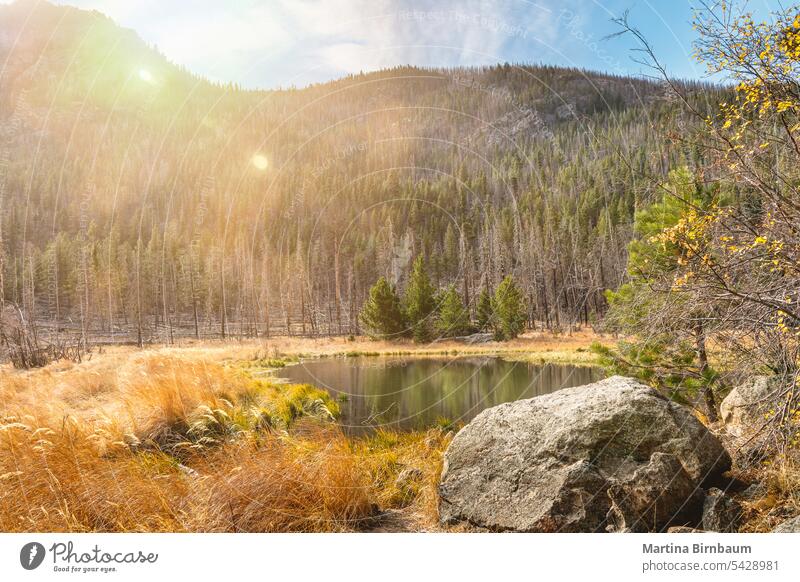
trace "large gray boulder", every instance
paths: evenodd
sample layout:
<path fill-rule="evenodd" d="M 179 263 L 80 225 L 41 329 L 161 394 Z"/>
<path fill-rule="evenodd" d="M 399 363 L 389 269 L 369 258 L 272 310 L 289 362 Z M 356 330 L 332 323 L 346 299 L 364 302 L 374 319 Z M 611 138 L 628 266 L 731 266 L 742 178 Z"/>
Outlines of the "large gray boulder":
<path fill-rule="evenodd" d="M 732 390 L 720 405 L 720 413 L 728 433 L 736 437 L 748 437 L 757 432 L 766 422 L 765 415 L 770 408 L 774 407 L 775 401 L 781 390 L 782 383 L 778 376 L 755 376 Z"/>
<path fill-rule="evenodd" d="M 444 524 L 465 523 L 484 529 L 533 532 L 658 531 L 688 512 L 701 510 L 703 496 L 699 486 L 730 468 L 730 458 L 718 440 L 688 410 L 634 380 L 622 377 L 613 377 L 593 384 L 562 390 L 536 398 L 503 404 L 483 411 L 456 435 L 446 452 L 440 487 L 440 519 Z"/>

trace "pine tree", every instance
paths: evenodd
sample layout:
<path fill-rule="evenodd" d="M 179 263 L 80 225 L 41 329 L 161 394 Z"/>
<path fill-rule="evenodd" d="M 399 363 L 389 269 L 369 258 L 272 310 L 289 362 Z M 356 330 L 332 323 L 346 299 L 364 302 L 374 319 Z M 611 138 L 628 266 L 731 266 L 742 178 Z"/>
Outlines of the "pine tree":
<path fill-rule="evenodd" d="M 495 318 L 495 337 L 499 340 L 508 340 L 516 338 L 524 329 L 526 318 L 526 310 L 524 298 L 512 276 L 508 275 L 503 280 L 496 290 L 494 300 L 492 305 Z"/>
<path fill-rule="evenodd" d="M 433 326 L 432 315 L 436 309 L 435 292 L 425 269 L 424 258 L 420 256 L 415 260 L 404 299 L 405 311 L 415 341 L 422 342 L 430 340 Z"/>
<path fill-rule="evenodd" d="M 452 285 L 444 291 L 441 302 L 439 316 L 436 327 L 439 334 L 443 337 L 453 337 L 467 334 L 470 330 L 469 314 L 464 305 L 462 298 Z"/>
<path fill-rule="evenodd" d="M 381 277 L 370 290 L 369 296 L 362 309 L 359 317 L 371 336 L 385 338 L 397 338 L 405 332 L 405 319 L 400 304 L 400 300 L 393 286 L 389 284 L 385 277 Z"/>
<path fill-rule="evenodd" d="M 669 192 L 660 200 L 636 212 L 634 227 L 635 238 L 628 245 L 628 281 L 616 291 L 606 291 L 610 309 L 603 324 L 607 330 L 632 336 L 634 340 L 618 342 L 617 350 L 595 347 L 607 366 L 622 374 L 635 376 L 661 388 L 678 399 L 693 400 L 699 393 L 705 401 L 708 418 L 712 422 L 717 419 L 717 399 L 713 390 L 720 376 L 709 363 L 705 342 L 710 332 L 707 327 L 713 313 L 707 304 L 684 288 L 680 292 L 672 290 L 687 255 L 669 239 L 659 235 L 687 221 L 697 212 L 707 210 L 720 193 L 699 186 L 693 174 L 686 167 L 671 171 L 665 187 Z M 661 289 L 671 289 L 668 294 Z"/>
<path fill-rule="evenodd" d="M 476 323 L 479 331 L 484 331 L 491 328 L 493 324 L 493 312 L 491 296 L 487 289 L 483 289 L 479 295 L 477 307 L 477 319 Z"/>

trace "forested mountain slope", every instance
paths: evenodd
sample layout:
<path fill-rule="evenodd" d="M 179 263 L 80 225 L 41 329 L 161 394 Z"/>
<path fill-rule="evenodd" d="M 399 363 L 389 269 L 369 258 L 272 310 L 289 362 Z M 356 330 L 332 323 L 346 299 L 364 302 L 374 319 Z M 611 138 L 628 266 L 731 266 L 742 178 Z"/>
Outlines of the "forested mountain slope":
<path fill-rule="evenodd" d="M 664 175 L 672 167 L 695 164 L 697 153 L 668 142 L 663 135 L 687 122 L 658 82 L 545 66 L 500 66 L 476 69 L 395 68 L 300 89 L 253 91 L 209 83 L 173 65 L 137 37 L 100 14 L 36 1 L 0 6 L 0 287 L 4 304 L 14 304 L 44 324 L 107 339 L 169 340 L 181 334 L 358 333 L 357 313 L 371 285 L 383 274 L 403 288 L 413 257 L 422 254 L 436 285 L 454 284 L 472 305 L 481 289 L 495 287 L 505 274 L 513 274 L 527 296 L 530 324 L 563 327 L 603 315 L 603 289 L 617 287 L 624 277 L 625 253 L 635 208 L 652 194 L 647 175 Z M 683 87 L 699 106 L 719 101 L 720 88 L 689 83 Z"/>

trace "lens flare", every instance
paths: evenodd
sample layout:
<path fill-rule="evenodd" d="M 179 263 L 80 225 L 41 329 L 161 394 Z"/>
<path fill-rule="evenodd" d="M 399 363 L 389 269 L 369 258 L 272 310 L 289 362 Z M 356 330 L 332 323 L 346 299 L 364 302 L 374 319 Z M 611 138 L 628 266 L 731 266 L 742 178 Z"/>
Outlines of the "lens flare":
<path fill-rule="evenodd" d="M 146 69 L 140 69 L 138 73 L 139 78 L 143 81 L 152 84 L 155 80 L 151 72 Z"/>
<path fill-rule="evenodd" d="M 255 154 L 252 158 L 252 163 L 257 169 L 261 170 L 265 170 L 268 166 L 268 160 L 264 155 L 260 154 Z"/>

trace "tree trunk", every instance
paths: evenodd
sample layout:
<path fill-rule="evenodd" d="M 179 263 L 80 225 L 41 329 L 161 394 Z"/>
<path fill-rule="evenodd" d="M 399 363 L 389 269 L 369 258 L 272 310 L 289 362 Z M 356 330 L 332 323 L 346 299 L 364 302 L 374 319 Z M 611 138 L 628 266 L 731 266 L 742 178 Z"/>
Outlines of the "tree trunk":
<path fill-rule="evenodd" d="M 142 318 L 141 284 L 141 238 L 137 243 L 136 266 L 136 295 L 137 307 L 136 311 L 137 321 L 137 346 L 142 349 L 143 345 Z"/>
<path fill-rule="evenodd" d="M 695 334 L 696 348 L 699 364 L 699 370 L 701 377 L 705 376 L 709 368 L 705 342 L 706 340 L 705 332 L 702 323 L 698 322 L 695 327 Z M 712 382 L 708 382 L 703 378 L 703 395 L 706 405 L 708 418 L 711 423 L 718 421 L 717 407 L 715 398 L 712 387 Z"/>
<path fill-rule="evenodd" d="M 199 339 L 199 323 L 198 319 L 197 296 L 195 288 L 194 273 L 194 260 L 191 250 L 190 252 L 190 267 L 189 271 L 190 275 L 190 289 L 192 300 L 192 306 L 194 326 L 194 333 L 195 339 Z"/>

